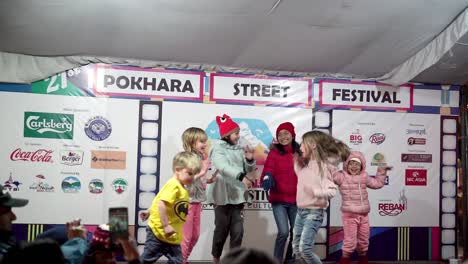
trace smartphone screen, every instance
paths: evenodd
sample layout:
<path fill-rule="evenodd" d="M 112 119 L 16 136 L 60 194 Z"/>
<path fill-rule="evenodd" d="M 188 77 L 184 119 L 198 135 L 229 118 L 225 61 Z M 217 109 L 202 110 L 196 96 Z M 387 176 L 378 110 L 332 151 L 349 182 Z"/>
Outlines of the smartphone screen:
<path fill-rule="evenodd" d="M 109 211 L 109 226 L 111 238 L 111 241 L 115 244 L 118 238 L 128 238 L 128 209 L 125 207 L 120 207 L 118 208 L 110 208 Z"/>

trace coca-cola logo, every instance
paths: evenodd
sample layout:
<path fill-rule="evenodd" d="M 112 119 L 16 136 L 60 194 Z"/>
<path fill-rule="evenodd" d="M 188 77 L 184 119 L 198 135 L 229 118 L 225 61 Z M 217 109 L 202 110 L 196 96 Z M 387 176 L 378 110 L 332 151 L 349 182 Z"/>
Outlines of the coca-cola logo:
<path fill-rule="evenodd" d="M 374 134 L 370 136 L 369 141 L 374 144 L 380 145 L 381 144 L 385 141 L 386 138 L 384 134 L 382 133 L 374 133 Z"/>
<path fill-rule="evenodd" d="M 10 155 L 10 160 L 15 161 L 19 161 L 19 160 L 23 161 L 36 162 L 42 162 L 53 163 L 52 156 L 53 151 L 51 150 L 43 149 L 39 149 L 35 151 L 22 151 L 22 149 L 20 148 L 16 148 Z"/>

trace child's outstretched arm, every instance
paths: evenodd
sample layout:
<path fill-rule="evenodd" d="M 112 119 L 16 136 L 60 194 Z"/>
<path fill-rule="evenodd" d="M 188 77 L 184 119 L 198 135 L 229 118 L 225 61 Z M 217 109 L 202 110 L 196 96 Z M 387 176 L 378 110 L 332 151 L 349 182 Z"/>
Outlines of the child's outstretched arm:
<path fill-rule="evenodd" d="M 371 188 L 372 189 L 378 189 L 382 188 L 385 184 L 385 179 L 387 175 L 387 171 L 390 170 L 391 170 L 392 167 L 388 166 L 383 166 L 385 167 L 378 167 L 376 176 L 374 177 L 368 176 L 367 179 L 367 187 Z"/>
<path fill-rule="evenodd" d="M 245 168 L 246 172 L 251 172 L 255 170 L 256 168 L 256 163 L 254 157 L 254 149 L 253 149 L 248 145 L 247 145 L 244 150 L 245 152 Z"/>
<path fill-rule="evenodd" d="M 336 172 L 332 175 L 333 181 L 336 185 L 341 186 L 342 182 L 343 184 L 344 177 L 344 173 L 342 171 L 338 171 Z"/>
<path fill-rule="evenodd" d="M 217 178 L 230 177 L 237 179 L 237 177 L 244 172 L 238 169 L 234 166 L 230 166 L 228 160 L 228 158 L 223 150 L 216 148 L 210 153 L 211 160 L 213 165 L 215 166 L 219 173 L 217 174 Z"/>
<path fill-rule="evenodd" d="M 343 171 L 339 170 L 338 169 L 338 163 L 339 165 L 338 159 L 333 159 L 329 158 L 327 165 L 327 168 L 329 172 L 331 175 L 333 182 L 340 187 L 344 179 L 344 175 Z"/>
<path fill-rule="evenodd" d="M 332 176 L 329 174 L 323 181 L 323 192 L 321 196 L 326 198 L 329 200 L 335 196 L 337 191 L 337 187 L 333 181 Z"/>
<path fill-rule="evenodd" d="M 273 172 L 275 171 L 275 167 L 276 163 L 274 160 L 273 155 L 269 154 L 266 159 L 262 173 L 260 181 L 263 189 L 268 192 L 271 188 L 274 188 L 274 181 L 273 176 L 274 178 Z"/>

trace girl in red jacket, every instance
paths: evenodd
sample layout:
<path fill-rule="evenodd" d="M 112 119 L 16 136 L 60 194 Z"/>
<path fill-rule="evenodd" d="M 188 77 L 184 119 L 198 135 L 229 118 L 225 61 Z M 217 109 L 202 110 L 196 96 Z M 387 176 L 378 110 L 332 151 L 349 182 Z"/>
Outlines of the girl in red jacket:
<path fill-rule="evenodd" d="M 362 153 L 358 151 L 353 151 L 343 166 L 343 170 L 338 172 L 333 175 L 334 182 L 339 186 L 339 190 L 342 198 L 342 203 L 341 207 L 344 233 L 344 238 L 342 252 L 342 257 L 339 264 L 349 264 L 351 255 L 357 247 L 359 255 L 358 264 L 368 264 L 367 253 L 369 242 L 369 238 L 370 230 L 368 213 L 370 212 L 370 206 L 368 198 L 367 188 L 376 189 L 381 189 L 384 185 L 387 172 L 391 167 L 386 166 L 378 168 L 376 177 L 370 177 L 365 170 L 366 166 L 366 161 Z"/>
<path fill-rule="evenodd" d="M 290 122 L 286 122 L 279 125 L 276 131 L 277 143 L 272 145 L 266 160 L 262 174 L 262 186 L 265 191 L 269 192 L 269 201 L 272 205 L 273 213 L 278 230 L 277 238 L 275 242 L 274 253 L 275 258 L 281 263 L 283 262 L 284 252 L 286 242 L 290 236 L 285 261 L 286 262 L 292 259 L 292 233 L 297 212 L 296 199 L 297 177 L 294 171 L 294 155 L 299 152 L 299 145 L 295 140 L 295 134 L 294 127 Z"/>

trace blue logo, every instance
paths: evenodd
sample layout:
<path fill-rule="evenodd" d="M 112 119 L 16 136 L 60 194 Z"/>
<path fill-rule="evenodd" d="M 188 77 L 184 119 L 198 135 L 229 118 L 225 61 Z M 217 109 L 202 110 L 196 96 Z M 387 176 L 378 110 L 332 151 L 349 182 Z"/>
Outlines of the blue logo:
<path fill-rule="evenodd" d="M 62 182 L 62 185 L 61 185 L 63 192 L 68 193 L 76 193 L 80 191 L 81 187 L 81 183 L 79 179 L 73 176 L 68 176 L 70 177 L 66 177 Z"/>
<path fill-rule="evenodd" d="M 96 116 L 90 119 L 89 119 L 84 128 L 86 135 L 91 139 L 95 141 L 102 141 L 108 138 L 110 135 L 112 131 L 112 127 L 110 122 L 105 118 L 101 116 Z"/>

